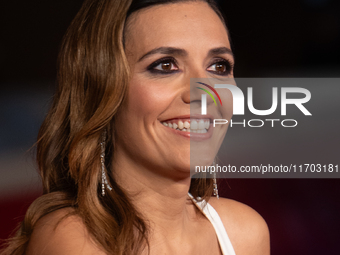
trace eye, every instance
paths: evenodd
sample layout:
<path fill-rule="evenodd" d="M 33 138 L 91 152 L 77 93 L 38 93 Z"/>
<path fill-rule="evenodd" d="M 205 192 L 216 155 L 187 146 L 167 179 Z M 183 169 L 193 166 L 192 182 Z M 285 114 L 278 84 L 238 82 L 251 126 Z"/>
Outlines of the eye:
<path fill-rule="evenodd" d="M 166 74 L 175 72 L 179 70 L 173 58 L 163 58 L 161 59 L 160 59 L 151 64 L 147 69 L 148 70 L 153 73 L 155 73 Z"/>
<path fill-rule="evenodd" d="M 230 61 L 222 59 L 218 59 L 220 60 L 216 62 L 209 66 L 207 70 L 218 75 L 223 75 L 225 76 L 230 75 L 233 69 L 233 65 Z"/>

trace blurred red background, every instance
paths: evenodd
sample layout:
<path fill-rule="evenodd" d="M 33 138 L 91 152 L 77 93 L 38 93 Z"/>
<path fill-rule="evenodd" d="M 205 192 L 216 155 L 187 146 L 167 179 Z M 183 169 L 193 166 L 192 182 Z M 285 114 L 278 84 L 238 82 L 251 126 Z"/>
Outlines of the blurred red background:
<path fill-rule="evenodd" d="M 40 193 L 40 187 L 34 164 L 26 156 L 27 150 L 34 144 L 38 129 L 48 108 L 55 86 L 57 52 L 63 35 L 82 2 L 78 0 L 72 1 L 61 0 L 57 1 L 10 1 L 0 10 L 2 38 L 0 42 L 0 83 L 1 87 L 0 102 L 0 198 L 0 239 L 7 238 L 22 219 L 28 206 Z M 241 1 L 219 1 L 225 11 L 236 58 L 235 77 L 339 77 L 340 73 L 340 2 L 333 0 Z M 231 179 L 220 180 L 219 187 L 221 195 L 247 204 L 259 212 L 267 222 L 270 230 L 272 253 L 280 255 L 295 254 L 340 254 L 338 242 L 340 235 L 340 179 Z M 334 115 L 331 120 L 339 127 L 337 119 L 340 115 Z M 334 142 L 340 141 L 339 135 L 334 134 Z M 321 135 L 316 133 L 312 138 L 316 139 Z M 333 109 L 340 109 L 338 103 Z M 339 147 L 335 152 L 340 154 Z M 250 155 L 244 154 L 245 159 Z M 328 132 L 325 126 L 324 133 Z M 260 154 L 262 149 L 258 148 Z"/>

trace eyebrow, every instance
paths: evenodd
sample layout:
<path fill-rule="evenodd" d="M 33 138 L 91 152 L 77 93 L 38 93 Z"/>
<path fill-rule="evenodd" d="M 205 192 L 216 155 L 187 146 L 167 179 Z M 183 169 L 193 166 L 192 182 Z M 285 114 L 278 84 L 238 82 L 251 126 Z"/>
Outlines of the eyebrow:
<path fill-rule="evenodd" d="M 169 55 L 176 55 L 184 57 L 188 55 L 187 51 L 183 49 L 174 47 L 159 47 L 148 52 L 139 59 L 138 62 L 139 62 L 146 58 L 158 53 L 160 54 Z M 214 48 L 210 50 L 209 49 L 208 55 L 209 57 L 214 55 L 223 54 L 228 54 L 234 57 L 233 53 L 230 48 L 224 47 L 217 47 L 219 48 Z"/>
<path fill-rule="evenodd" d="M 208 53 L 209 58 L 210 57 L 214 55 L 224 54 L 228 54 L 232 56 L 234 59 L 234 55 L 231 49 L 226 47 L 217 47 L 219 48 L 215 48 L 211 49 Z"/>

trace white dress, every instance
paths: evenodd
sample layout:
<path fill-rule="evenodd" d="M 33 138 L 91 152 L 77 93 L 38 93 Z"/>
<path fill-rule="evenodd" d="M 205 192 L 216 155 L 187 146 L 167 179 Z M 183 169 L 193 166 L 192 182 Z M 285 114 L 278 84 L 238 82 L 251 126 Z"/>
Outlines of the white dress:
<path fill-rule="evenodd" d="M 207 218 L 211 223 L 213 226 L 215 230 L 219 243 L 223 255 L 235 255 L 235 252 L 232 245 L 227 233 L 221 220 L 221 219 L 216 211 L 210 204 L 203 200 L 202 202 L 197 201 L 189 194 L 190 198 L 192 199 L 194 203 Z"/>

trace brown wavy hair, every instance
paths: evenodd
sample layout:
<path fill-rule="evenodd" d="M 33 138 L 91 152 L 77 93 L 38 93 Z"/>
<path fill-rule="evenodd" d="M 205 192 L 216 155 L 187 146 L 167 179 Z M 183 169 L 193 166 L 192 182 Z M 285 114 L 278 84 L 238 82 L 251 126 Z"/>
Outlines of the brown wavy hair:
<path fill-rule="evenodd" d="M 155 5 L 182 2 L 184 0 L 86 0 L 68 29 L 62 43 L 58 60 L 58 88 L 50 110 L 39 131 L 37 146 L 37 160 L 43 185 L 43 195 L 34 201 L 28 210 L 15 236 L 8 241 L 7 246 L 0 254 L 7 255 L 20 255 L 24 254 L 37 221 L 47 214 L 62 208 L 70 207 L 74 209 L 73 213 L 81 218 L 92 237 L 100 247 L 109 254 L 125 255 L 130 254 L 140 254 L 148 244 L 148 228 L 146 222 L 135 208 L 124 191 L 115 181 L 112 175 L 108 170 L 108 181 L 113 190 L 109 192 L 103 197 L 101 193 L 100 143 L 103 132 L 107 130 L 106 156 L 105 160 L 107 169 L 113 170 L 109 164 L 112 160 L 115 143 L 114 131 L 115 127 L 115 115 L 126 95 L 130 74 L 129 66 L 124 51 L 124 29 L 127 18 L 135 11 Z M 192 179 L 189 192 L 197 199 L 209 199 L 212 192 L 212 180 L 203 178 Z M 218 15 L 225 25 L 223 17 L 213 0 L 205 0 Z"/>

